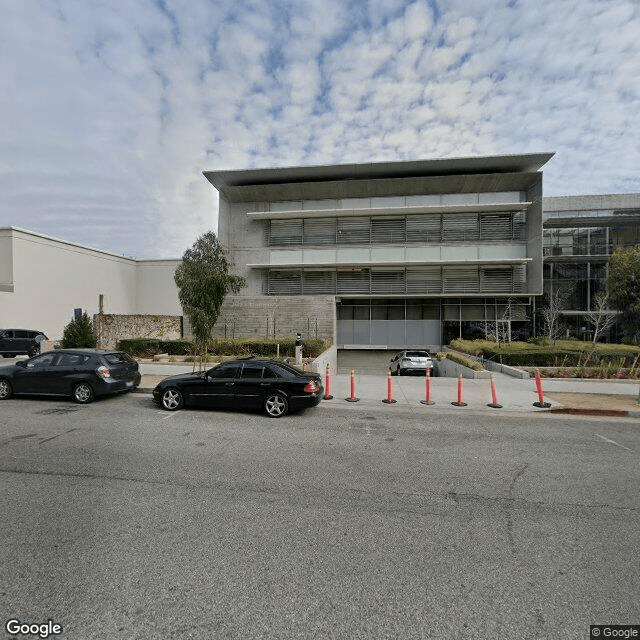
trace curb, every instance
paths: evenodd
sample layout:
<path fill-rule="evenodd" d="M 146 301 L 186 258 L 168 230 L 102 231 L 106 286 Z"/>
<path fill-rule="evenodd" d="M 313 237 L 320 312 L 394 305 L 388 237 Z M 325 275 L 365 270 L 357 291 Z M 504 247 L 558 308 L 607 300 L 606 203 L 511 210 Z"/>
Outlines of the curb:
<path fill-rule="evenodd" d="M 566 407 L 558 407 L 546 410 L 550 413 L 572 415 L 596 416 L 611 417 L 629 417 L 640 418 L 640 411 L 632 410 L 591 409 L 586 409 Z"/>

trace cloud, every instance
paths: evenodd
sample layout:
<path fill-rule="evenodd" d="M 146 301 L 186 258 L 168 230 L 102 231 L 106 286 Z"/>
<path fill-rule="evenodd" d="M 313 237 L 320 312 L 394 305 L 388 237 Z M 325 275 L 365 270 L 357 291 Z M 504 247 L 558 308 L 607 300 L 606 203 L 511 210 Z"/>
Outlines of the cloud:
<path fill-rule="evenodd" d="M 640 152 L 634 136 L 640 125 L 640 6 L 625 0 L 544 0 L 535 4 L 486 0 L 415 1 L 273 0 L 137 0 L 127 3 L 104 3 L 93 0 L 26 0 L 8 5 L 0 25 L 0 115 L 5 126 L 0 131 L 0 185 L 3 195 L 0 224 L 18 226 L 117 252 L 142 257 L 177 257 L 203 232 L 216 225 L 216 195 L 201 174 L 205 170 L 545 151 L 557 152 L 545 169 L 545 194 L 554 195 L 640 191 Z"/>

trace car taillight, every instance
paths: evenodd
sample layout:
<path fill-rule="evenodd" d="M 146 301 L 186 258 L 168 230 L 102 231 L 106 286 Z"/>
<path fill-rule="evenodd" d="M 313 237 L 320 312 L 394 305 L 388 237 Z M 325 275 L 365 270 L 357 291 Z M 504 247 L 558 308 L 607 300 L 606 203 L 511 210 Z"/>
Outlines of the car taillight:
<path fill-rule="evenodd" d="M 311 380 L 306 386 L 305 385 L 304 392 L 311 393 L 316 393 L 319 389 L 315 381 Z"/>
<path fill-rule="evenodd" d="M 109 369 L 105 366 L 101 365 L 96 371 L 97 375 L 100 377 L 104 378 L 108 378 L 110 377 L 110 373 Z"/>

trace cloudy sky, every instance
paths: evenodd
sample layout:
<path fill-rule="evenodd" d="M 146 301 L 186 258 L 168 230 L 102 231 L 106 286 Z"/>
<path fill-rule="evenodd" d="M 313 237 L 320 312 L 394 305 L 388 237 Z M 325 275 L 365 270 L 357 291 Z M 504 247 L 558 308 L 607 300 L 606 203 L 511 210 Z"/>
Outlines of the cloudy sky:
<path fill-rule="evenodd" d="M 0 226 L 14 226 L 134 257 L 179 257 L 198 235 L 216 225 L 217 195 L 201 173 L 205 170 L 416 159 L 552 151 L 557 154 L 545 168 L 545 195 L 640 192 L 640 1 L 631 0 L 9 0 L 3 2 L 0 26 Z"/>

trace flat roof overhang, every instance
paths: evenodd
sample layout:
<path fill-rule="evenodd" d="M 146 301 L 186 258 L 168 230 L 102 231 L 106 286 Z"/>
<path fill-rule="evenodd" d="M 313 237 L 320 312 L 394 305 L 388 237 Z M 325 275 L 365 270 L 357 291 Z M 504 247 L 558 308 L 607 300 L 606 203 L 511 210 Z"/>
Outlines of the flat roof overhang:
<path fill-rule="evenodd" d="M 305 182 L 348 180 L 361 180 L 470 174 L 505 173 L 536 172 L 554 156 L 553 152 L 530 154 L 447 158 L 419 160 L 333 165 L 323 165 L 236 170 L 203 171 L 204 176 L 216 188 L 222 191 L 226 187 L 266 185 Z"/>

